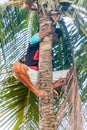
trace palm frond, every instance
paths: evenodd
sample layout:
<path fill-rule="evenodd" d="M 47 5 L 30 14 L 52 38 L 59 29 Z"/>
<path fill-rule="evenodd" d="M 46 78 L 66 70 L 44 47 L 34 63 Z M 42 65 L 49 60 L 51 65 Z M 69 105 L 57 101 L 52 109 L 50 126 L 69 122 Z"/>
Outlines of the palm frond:
<path fill-rule="evenodd" d="M 7 87 L 3 87 L 2 91 L 0 93 L 0 99 L 3 99 L 0 102 L 1 114 L 0 114 L 2 118 L 1 119 L 1 124 L 0 122 L 1 128 L 4 124 L 5 128 L 7 126 L 9 126 L 9 128 L 6 129 L 9 129 L 11 127 L 13 127 L 13 129 L 17 128 L 18 129 L 22 127 L 23 128 L 25 124 L 27 126 L 28 123 L 32 121 L 36 126 L 37 128 L 38 126 L 38 101 L 36 97 L 33 93 L 32 94 L 28 88 L 27 88 L 21 83 L 17 81 L 12 77 L 8 77 L 10 78 L 6 78 L 8 79 L 2 83 L 2 87 L 3 85 L 4 84 L 9 86 Z M 18 126 L 16 125 L 19 124 Z M 9 119 L 9 123 L 8 121 Z M 5 82 L 7 83 L 4 83 Z M 32 120 L 33 119 L 35 120 Z"/>
<path fill-rule="evenodd" d="M 57 114 L 57 118 L 56 123 L 57 123 L 57 127 L 59 126 L 63 119 L 63 118 L 67 116 L 68 118 L 67 122 L 69 123 L 66 125 L 62 125 L 65 126 L 66 129 L 72 129 L 76 128 L 80 130 L 84 130 L 84 119 L 82 111 L 81 102 L 80 95 L 78 91 L 77 78 L 75 77 L 75 73 L 73 69 L 71 69 L 69 73 L 68 72 L 66 79 L 67 77 L 67 83 L 65 87 L 64 95 L 66 95 L 66 99 L 62 99 L 63 101 L 62 100 L 60 108 Z M 66 93 L 67 92 L 68 95 L 67 96 Z M 66 121 L 66 118 L 65 119 Z"/>
<path fill-rule="evenodd" d="M 8 12 L 7 10 L 5 11 L 2 10 L 1 14 L 0 15 L 2 18 L 2 22 L 0 23 L 1 27 L 0 29 L 2 36 L 0 37 L 1 45 L 1 50 L 0 55 L 1 61 L 0 68 L 1 68 L 6 65 L 7 66 L 9 66 L 9 62 L 10 64 L 14 62 L 14 61 L 17 57 L 19 49 L 18 46 L 18 44 L 23 43 L 23 46 L 20 46 L 21 50 L 20 55 L 22 57 L 24 52 L 23 52 L 25 47 L 26 50 L 26 45 L 24 40 L 28 38 L 26 38 L 27 34 L 26 36 L 27 31 L 26 26 L 27 25 L 26 22 L 27 24 L 28 11 L 24 11 L 17 9 L 19 8 L 14 8 L 12 9 L 8 9 Z M 18 34 L 17 36 L 18 32 L 20 32 L 19 35 Z M 17 48 L 17 51 L 15 51 L 13 50 L 16 50 Z M 13 51 L 15 52 L 13 54 Z M 7 57 L 8 55 L 8 59 Z M 17 16 L 19 17 L 16 17 Z M 19 57 L 18 58 L 19 60 Z"/>

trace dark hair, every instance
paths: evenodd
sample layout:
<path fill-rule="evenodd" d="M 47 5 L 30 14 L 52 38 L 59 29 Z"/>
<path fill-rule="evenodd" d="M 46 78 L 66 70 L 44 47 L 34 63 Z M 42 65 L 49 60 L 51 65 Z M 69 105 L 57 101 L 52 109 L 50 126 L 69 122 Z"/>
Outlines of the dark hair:
<path fill-rule="evenodd" d="M 61 6 L 62 4 L 62 11 L 67 11 L 69 7 L 71 4 L 70 2 L 59 2 Z"/>
<path fill-rule="evenodd" d="M 55 31 L 58 35 L 58 37 L 59 39 L 62 35 L 63 34 L 61 29 L 60 28 L 56 28 Z"/>

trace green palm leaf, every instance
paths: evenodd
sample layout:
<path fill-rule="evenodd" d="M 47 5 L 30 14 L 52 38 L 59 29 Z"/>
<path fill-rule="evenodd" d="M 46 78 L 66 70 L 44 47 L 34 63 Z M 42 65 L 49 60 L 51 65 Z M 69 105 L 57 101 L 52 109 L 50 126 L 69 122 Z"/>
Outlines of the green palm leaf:
<path fill-rule="evenodd" d="M 7 85 L 7 86 L 5 89 L 5 85 L 3 88 L 1 92 L 0 93 L 1 97 L 0 95 L 1 102 L 0 100 L 1 104 L 0 102 L 1 108 L 0 106 L 1 110 L 1 114 L 0 114 L 2 118 L 1 125 L 2 127 L 5 124 L 9 126 L 9 128 L 11 127 L 15 127 L 12 129 L 16 130 L 15 128 L 19 129 L 19 127 L 23 127 L 26 123 L 27 124 L 32 121 L 32 122 L 36 124 L 36 128 L 38 125 L 38 100 L 34 94 L 30 92 L 30 90 L 24 86 L 20 82 L 16 81 L 13 77 L 11 77 L 6 80 L 6 83 L 4 83 L 5 81 L 1 84 L 3 85 L 3 84 Z M 9 85 L 9 80 L 10 82 L 10 86 L 8 86 Z M 12 80 L 13 84 L 11 82 Z M 19 124 L 18 126 L 16 125 Z M 9 119 L 9 123 L 8 121 Z"/>

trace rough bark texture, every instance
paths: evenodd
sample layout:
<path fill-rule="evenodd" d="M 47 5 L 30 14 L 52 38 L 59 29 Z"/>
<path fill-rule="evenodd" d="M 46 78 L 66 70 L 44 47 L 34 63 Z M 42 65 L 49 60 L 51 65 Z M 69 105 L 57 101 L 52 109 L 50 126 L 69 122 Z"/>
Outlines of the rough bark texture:
<path fill-rule="evenodd" d="M 54 107 L 53 91 L 52 87 L 53 89 L 52 84 L 52 58 L 51 54 L 52 44 L 52 34 L 44 38 L 40 45 L 40 58 L 39 67 L 40 71 L 39 72 L 39 84 L 40 88 L 45 90 L 47 93 L 48 94 L 46 98 L 45 96 L 45 99 L 41 100 L 40 98 L 39 102 L 39 109 L 40 113 L 39 120 L 39 129 L 42 130 L 55 130 L 55 122 Z M 50 23 L 51 23 L 50 18 L 49 16 L 40 15 L 40 29 L 42 29 L 48 25 L 45 24 L 49 22 Z"/>

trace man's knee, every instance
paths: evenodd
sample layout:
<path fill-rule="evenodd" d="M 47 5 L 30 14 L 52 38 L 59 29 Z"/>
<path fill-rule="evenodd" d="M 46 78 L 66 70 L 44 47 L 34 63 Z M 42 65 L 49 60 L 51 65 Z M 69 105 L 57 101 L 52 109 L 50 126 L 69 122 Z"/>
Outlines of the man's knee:
<path fill-rule="evenodd" d="M 19 62 L 17 62 L 13 64 L 13 71 L 16 73 L 20 72 L 20 67 L 21 63 Z"/>
<path fill-rule="evenodd" d="M 16 62 L 13 66 L 13 71 L 18 74 L 26 74 L 26 73 L 28 69 L 25 65 L 19 62 Z"/>

